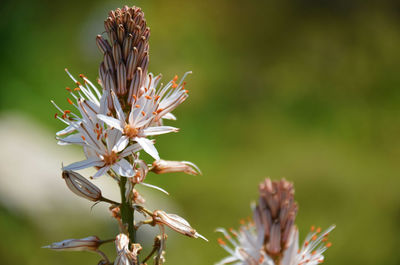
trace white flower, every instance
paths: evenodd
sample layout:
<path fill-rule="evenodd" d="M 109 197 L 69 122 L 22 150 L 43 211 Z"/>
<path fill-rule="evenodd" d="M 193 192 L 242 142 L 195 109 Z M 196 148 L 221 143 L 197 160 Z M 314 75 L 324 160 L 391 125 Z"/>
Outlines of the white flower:
<path fill-rule="evenodd" d="M 149 127 L 155 116 L 156 106 L 153 98 L 147 94 L 144 94 L 133 103 L 129 114 L 128 121 L 126 121 L 126 117 L 117 98 L 113 92 L 111 92 L 115 109 L 116 111 L 117 119 L 106 115 L 99 114 L 98 118 L 102 120 L 110 126 L 117 129 L 123 133 L 122 139 L 128 142 L 130 138 L 140 144 L 145 151 L 158 161 L 160 158 L 156 149 L 154 146 L 152 141 L 146 138 L 147 136 L 151 136 L 178 131 L 178 129 L 170 126 L 165 126 Z"/>
<path fill-rule="evenodd" d="M 323 262 L 324 260 L 323 252 L 324 252 L 331 246 L 331 242 L 327 242 L 327 238 L 329 234 L 335 227 L 334 224 L 327 229 L 321 233 L 321 229 L 312 227 L 310 232 L 307 236 L 300 248 L 299 247 L 299 235 L 297 228 L 292 230 L 293 231 L 290 237 L 291 243 L 284 253 L 282 258 L 281 265 L 315 265 Z"/>
<path fill-rule="evenodd" d="M 231 263 L 239 265 L 254 265 L 258 264 L 267 265 L 315 265 L 323 262 L 324 258 L 323 253 L 327 248 L 331 246 L 331 243 L 326 243 L 328 234 L 336 227 L 334 225 L 330 227 L 322 233 L 320 228 L 316 229 L 312 227 L 312 232 L 308 234 L 303 244 L 299 247 L 298 228 L 293 229 L 289 238 L 289 247 L 283 252 L 283 256 L 279 264 L 275 264 L 272 258 L 268 256 L 264 249 L 264 232 L 261 226 L 258 225 L 256 220 L 256 226 L 253 223 L 243 224 L 238 231 L 231 229 L 229 234 L 225 229 L 221 228 L 217 229 L 218 232 L 222 232 L 225 238 L 231 245 L 230 247 L 224 240 L 220 239 L 218 241 L 221 247 L 223 247 L 230 255 L 219 262 L 215 265 L 231 264 Z"/>
<path fill-rule="evenodd" d="M 246 224 L 243 220 L 238 232 L 230 228 L 230 233 L 223 228 L 219 228 L 215 231 L 223 233 L 224 237 L 229 243 L 220 238 L 218 241 L 219 245 L 227 251 L 230 255 L 219 262 L 215 265 L 231 264 L 232 263 L 238 265 L 254 265 L 258 264 L 267 265 L 274 265 L 273 261 L 271 260 L 263 250 L 264 236 L 264 231 L 261 226 L 257 226 L 252 222 Z"/>
<path fill-rule="evenodd" d="M 98 139 L 96 134 L 93 130 L 93 128 L 87 128 L 83 123 L 78 127 L 78 131 L 82 134 L 82 145 L 84 146 L 87 159 L 82 161 L 76 162 L 69 165 L 64 168 L 66 170 L 78 170 L 90 167 L 96 167 L 99 169 L 93 177 L 94 178 L 102 176 L 111 169 L 121 176 L 130 177 L 134 176 L 135 172 L 132 166 L 124 157 L 128 156 L 142 149 L 139 144 L 133 144 L 127 147 L 128 141 L 121 138 L 122 135 L 120 131 L 113 129 L 107 130 L 103 138 Z"/>

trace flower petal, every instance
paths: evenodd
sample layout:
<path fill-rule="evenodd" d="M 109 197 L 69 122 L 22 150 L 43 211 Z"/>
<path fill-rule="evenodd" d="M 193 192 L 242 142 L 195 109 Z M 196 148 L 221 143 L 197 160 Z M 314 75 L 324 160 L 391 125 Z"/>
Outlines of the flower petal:
<path fill-rule="evenodd" d="M 73 170 L 73 171 L 91 167 L 94 166 L 100 166 L 104 165 L 104 162 L 100 159 L 96 157 L 92 157 L 85 160 L 73 163 L 65 167 L 64 166 L 64 170 Z"/>
<path fill-rule="evenodd" d="M 123 127 L 123 125 L 120 120 L 116 119 L 112 117 L 100 114 L 98 114 L 97 117 L 108 125 L 117 129 L 121 131 L 123 131 L 122 125 Z"/>
<path fill-rule="evenodd" d="M 126 160 L 124 159 L 122 159 L 116 163 L 112 166 L 112 169 L 117 173 L 122 176 L 129 177 L 133 177 L 135 173 L 133 168 L 131 164 Z"/>
<path fill-rule="evenodd" d="M 173 132 L 178 132 L 179 130 L 179 129 L 174 127 L 168 126 L 157 126 L 153 127 L 149 127 L 143 130 L 142 134 L 144 137 L 149 136 L 159 135 L 168 133 Z"/>
<path fill-rule="evenodd" d="M 140 137 L 136 137 L 135 140 L 136 141 L 142 146 L 143 150 L 153 157 L 156 160 L 160 160 L 160 158 L 157 150 L 154 146 L 153 141 L 146 138 Z"/>

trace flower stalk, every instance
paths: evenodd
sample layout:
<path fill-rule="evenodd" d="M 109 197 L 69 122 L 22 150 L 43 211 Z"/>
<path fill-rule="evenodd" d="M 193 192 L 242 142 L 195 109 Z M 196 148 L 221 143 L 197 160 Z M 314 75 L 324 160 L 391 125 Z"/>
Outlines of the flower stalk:
<path fill-rule="evenodd" d="M 120 177 L 120 182 L 119 182 L 121 197 L 121 204 L 120 209 L 122 222 L 123 224 L 127 229 L 127 231 L 129 235 L 129 239 L 131 243 L 135 243 L 135 237 L 136 231 L 134 225 L 134 210 L 132 206 L 132 203 L 129 198 L 127 199 L 125 195 L 126 193 L 126 188 L 127 178 L 125 177 Z"/>

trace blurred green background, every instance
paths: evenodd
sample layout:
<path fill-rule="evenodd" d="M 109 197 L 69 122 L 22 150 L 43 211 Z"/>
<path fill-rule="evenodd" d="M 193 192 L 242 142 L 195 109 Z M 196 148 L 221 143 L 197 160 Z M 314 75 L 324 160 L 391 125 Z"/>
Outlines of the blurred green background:
<path fill-rule="evenodd" d="M 250 215 L 250 202 L 257 199 L 258 183 L 268 176 L 276 179 L 285 177 L 295 183 L 297 200 L 300 206 L 297 222 L 303 239 L 312 224 L 325 227 L 333 223 L 338 225 L 331 238 L 333 246 L 327 253 L 326 264 L 400 264 L 400 197 L 399 192 L 400 126 L 400 5 L 398 1 L 378 1 L 374 4 L 363 1 L 293 0 L 238 1 L 232 0 L 152 1 L 112 1 L 102 0 L 78 1 L 23 0 L 1 2 L 0 78 L 1 82 L 0 114 L 19 113 L 52 134 L 63 126 L 52 117 L 55 111 L 48 100 L 54 99 L 65 107 L 65 87 L 73 85 L 63 70 L 67 66 L 75 76 L 82 72 L 94 81 L 97 76 L 97 68 L 101 58 L 95 43 L 95 36 L 103 31 L 103 23 L 108 11 L 126 4 L 141 6 L 151 27 L 150 50 L 150 70 L 154 73 L 162 73 L 166 81 L 189 70 L 194 73 L 187 78 L 190 98 L 174 112 L 179 119 L 172 124 L 182 129 L 180 133 L 160 137 L 157 143 L 162 159 L 194 161 L 203 170 L 203 175 L 194 177 L 181 174 L 149 175 L 148 182 L 165 188 L 179 211 L 200 233 L 210 239 L 210 243 L 174 235 L 168 241 L 167 264 L 212 264 L 227 255 L 216 243 L 215 227 L 237 227 L 240 219 Z M 90 253 L 53 252 L 39 247 L 62 239 L 96 234 L 104 238 L 113 236 L 116 232 L 116 225 L 111 218 L 95 219 L 89 209 L 82 215 L 76 216 L 60 207 L 58 212 L 44 214 L 38 211 L 34 217 L 4 198 L 0 203 L 0 259 L 2 264 L 18 265 L 55 264 L 97 264 L 99 257 Z M 31 159 L 20 154 L 20 167 L 25 167 L 24 159 Z M 157 197 L 161 202 L 165 196 L 158 193 Z M 27 183 L 36 180 L 26 176 Z M 113 245 L 105 250 L 113 253 Z M 63 187 L 64 183 L 59 179 L 58 186 Z"/>

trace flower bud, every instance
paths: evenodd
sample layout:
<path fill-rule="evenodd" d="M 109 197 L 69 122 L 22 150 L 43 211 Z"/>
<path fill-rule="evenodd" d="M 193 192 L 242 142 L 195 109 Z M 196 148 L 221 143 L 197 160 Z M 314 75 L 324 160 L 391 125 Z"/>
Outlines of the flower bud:
<path fill-rule="evenodd" d="M 197 238 L 199 237 L 207 241 L 208 241 L 205 237 L 196 232 L 196 230 L 192 228 L 188 222 L 186 220 L 179 216 L 174 214 L 168 214 L 163 211 L 159 210 L 155 210 L 153 214 L 153 218 L 156 223 L 166 225 L 177 232 L 190 237 Z"/>
<path fill-rule="evenodd" d="M 187 174 L 194 175 L 202 174 L 201 173 L 200 169 L 194 164 L 190 162 L 186 161 L 174 161 L 158 160 L 153 162 L 152 169 L 151 169 L 154 173 L 159 174 L 175 172 L 183 172 Z"/>
<path fill-rule="evenodd" d="M 69 189 L 74 193 L 79 196 L 87 199 L 94 202 L 99 201 L 102 197 L 101 190 L 85 178 L 79 174 L 73 171 L 68 170 L 64 170 L 62 173 L 62 177 L 65 181 Z"/>
<path fill-rule="evenodd" d="M 59 242 L 53 243 L 50 245 L 42 247 L 44 248 L 49 248 L 53 250 L 64 251 L 96 251 L 101 244 L 103 242 L 96 236 L 90 236 L 85 238 L 79 239 L 69 239 Z"/>

